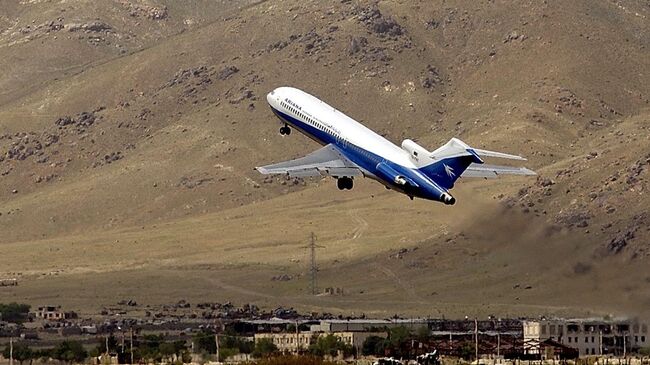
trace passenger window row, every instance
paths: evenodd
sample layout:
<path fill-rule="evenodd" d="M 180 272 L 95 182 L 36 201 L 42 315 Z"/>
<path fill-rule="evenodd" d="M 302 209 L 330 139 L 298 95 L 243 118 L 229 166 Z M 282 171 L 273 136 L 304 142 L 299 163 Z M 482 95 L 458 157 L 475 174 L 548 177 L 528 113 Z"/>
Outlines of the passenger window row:
<path fill-rule="evenodd" d="M 281 105 L 286 109 L 292 112 L 296 115 L 302 118 L 310 124 L 321 130 L 325 131 L 332 135 L 334 134 L 332 130 L 325 126 L 321 123 L 306 115 L 290 105 L 284 102 L 281 102 Z"/>

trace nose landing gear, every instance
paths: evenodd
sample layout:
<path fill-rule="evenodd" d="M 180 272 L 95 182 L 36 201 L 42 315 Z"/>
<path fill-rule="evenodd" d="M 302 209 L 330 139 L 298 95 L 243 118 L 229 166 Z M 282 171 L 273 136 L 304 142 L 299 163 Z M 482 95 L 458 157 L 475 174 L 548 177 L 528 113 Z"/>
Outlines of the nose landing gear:
<path fill-rule="evenodd" d="M 339 177 L 337 180 L 337 186 L 339 190 L 345 190 L 345 189 L 349 190 L 353 188 L 353 179 L 349 177 Z"/>
<path fill-rule="evenodd" d="M 288 125 L 284 125 L 286 126 L 281 127 L 279 131 L 281 135 L 290 135 L 291 133 L 291 129 Z"/>

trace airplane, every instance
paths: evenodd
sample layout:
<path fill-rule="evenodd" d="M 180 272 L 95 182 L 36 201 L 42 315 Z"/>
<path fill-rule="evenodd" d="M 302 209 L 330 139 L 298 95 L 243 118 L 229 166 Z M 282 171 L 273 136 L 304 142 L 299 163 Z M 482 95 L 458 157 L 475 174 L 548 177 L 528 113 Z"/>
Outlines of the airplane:
<path fill-rule="evenodd" d="M 520 156 L 474 148 L 456 138 L 451 138 L 446 144 L 431 152 L 409 139 L 405 139 L 399 147 L 360 123 L 317 98 L 299 89 L 290 87 L 279 87 L 267 94 L 267 101 L 273 112 L 283 124 L 279 131 L 281 135 L 288 136 L 294 128 L 324 146 L 302 158 L 254 168 L 262 174 L 284 174 L 290 177 L 331 176 L 337 180 L 337 187 L 341 190 L 352 189 L 354 177 L 367 177 L 382 183 L 385 187 L 406 194 L 411 200 L 415 197 L 453 205 L 456 201 L 449 191 L 459 177 L 495 178 L 503 174 L 520 175 L 537 175 L 532 171 L 523 167 L 501 166 L 485 164 L 482 157 L 502 158 L 516 160 L 527 160 Z"/>

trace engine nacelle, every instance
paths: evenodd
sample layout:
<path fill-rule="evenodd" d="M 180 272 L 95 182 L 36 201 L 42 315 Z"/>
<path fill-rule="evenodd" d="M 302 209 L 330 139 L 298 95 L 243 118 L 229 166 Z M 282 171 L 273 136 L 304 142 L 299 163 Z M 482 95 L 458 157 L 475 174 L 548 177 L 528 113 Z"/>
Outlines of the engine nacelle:
<path fill-rule="evenodd" d="M 454 205 L 456 201 L 456 200 L 454 197 L 447 193 L 443 193 L 440 198 L 440 199 L 444 204 L 449 205 Z"/>
<path fill-rule="evenodd" d="M 377 172 L 379 176 L 387 180 L 393 181 L 396 185 L 416 187 L 419 186 L 411 179 L 404 174 L 400 173 L 390 166 L 385 162 L 381 162 L 376 165 Z"/>
<path fill-rule="evenodd" d="M 401 176 L 402 175 L 398 175 L 394 178 L 394 182 L 399 185 L 406 185 L 408 183 L 405 177 Z"/>
<path fill-rule="evenodd" d="M 420 161 L 422 159 L 428 158 L 430 152 L 415 142 L 409 139 L 405 139 L 401 145 L 402 149 L 408 152 L 411 158 L 416 161 Z"/>

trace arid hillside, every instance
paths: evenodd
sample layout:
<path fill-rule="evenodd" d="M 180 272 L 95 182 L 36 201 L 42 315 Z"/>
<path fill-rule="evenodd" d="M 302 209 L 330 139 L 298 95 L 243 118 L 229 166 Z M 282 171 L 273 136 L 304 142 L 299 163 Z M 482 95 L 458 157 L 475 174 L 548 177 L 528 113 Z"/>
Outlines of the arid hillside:
<path fill-rule="evenodd" d="M 8 1 L 0 20 L 0 277 L 19 277 L 20 286 L 0 289 L 2 299 L 67 305 L 89 313 L 122 297 L 135 297 L 140 303 L 212 298 L 332 312 L 437 315 L 650 315 L 650 197 L 650 6 L 643 0 L 509 1 L 502 0 L 400 1 L 177 1 L 165 0 L 57 1 Z M 265 178 L 252 167 L 301 156 L 319 147 L 298 133 L 282 138 L 264 97 L 272 88 L 286 85 L 305 89 L 397 143 L 409 137 L 431 150 L 455 136 L 474 146 L 524 155 L 538 178 L 510 177 L 497 180 L 462 180 L 453 191 L 458 202 L 452 207 L 426 201 L 413 201 L 367 180 L 356 181 L 354 191 L 338 191 L 333 180 Z M 311 231 L 318 235 L 319 287 L 343 288 L 343 295 L 313 297 L 307 293 L 307 240 Z"/>

